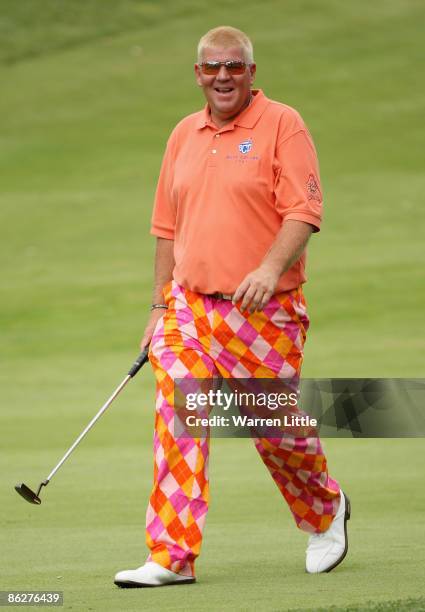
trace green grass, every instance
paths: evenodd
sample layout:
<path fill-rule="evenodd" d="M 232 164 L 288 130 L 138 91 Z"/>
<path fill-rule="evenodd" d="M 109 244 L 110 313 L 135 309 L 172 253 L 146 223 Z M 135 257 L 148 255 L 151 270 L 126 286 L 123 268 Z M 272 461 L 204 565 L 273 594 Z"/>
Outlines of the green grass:
<path fill-rule="evenodd" d="M 113 586 L 112 577 L 117 570 L 142 564 L 145 556 L 143 526 L 145 503 L 151 480 L 151 459 L 149 451 L 150 425 L 147 402 L 138 415 L 134 407 L 139 390 L 132 388 L 120 407 L 110 414 L 47 489 L 43 490 L 43 504 L 39 507 L 28 506 L 11 491 L 11 484 L 24 476 L 29 485 L 37 483 L 47 466 L 54 463 L 81 422 L 81 410 L 74 416 L 60 413 L 63 430 L 52 431 L 53 415 L 46 421 L 50 434 L 38 427 L 39 437 L 28 445 L 28 450 L 14 447 L 7 453 L 9 489 L 3 497 L 3 511 L 6 518 L 2 546 L 2 588 L 59 589 L 64 591 L 66 609 L 123 610 L 151 609 L 196 610 L 248 610 L 329 609 L 330 605 L 342 607 L 348 604 L 362 606 L 368 601 L 382 604 L 391 600 L 417 599 L 423 595 L 422 581 L 425 555 L 422 488 L 418 485 L 419 466 L 405 470 L 406 460 L 417 461 L 423 454 L 422 440 L 385 441 L 363 440 L 325 441 L 332 472 L 348 487 L 353 508 L 350 524 L 350 553 L 343 565 L 328 575 L 311 576 L 304 573 L 305 535 L 296 529 L 277 489 L 267 475 L 249 440 L 214 440 L 211 462 L 212 503 L 207 522 L 202 554 L 198 562 L 196 585 L 177 589 L 120 591 Z M 29 437 L 26 422 L 21 444 Z"/>
<path fill-rule="evenodd" d="M 303 570 L 305 536 L 295 529 L 284 504 L 248 440 L 213 440 L 211 464 L 212 498 L 196 585 L 177 589 L 122 591 L 112 585 L 114 571 L 141 564 L 145 558 L 144 516 L 152 475 L 153 378 L 147 369 L 133 382 L 43 494 L 42 507 L 28 506 L 12 490 L 16 481 L 36 486 L 118 383 L 137 352 L 150 298 L 154 241 L 148 235 L 151 204 L 163 148 L 173 124 L 204 103 L 193 81 L 192 67 L 197 39 L 210 27 L 228 22 L 248 31 L 255 42 L 259 84 L 269 96 L 299 108 L 310 128 L 318 148 L 327 209 L 322 232 L 311 240 L 307 294 L 312 322 L 304 362 L 304 376 L 423 377 L 423 192 L 423 144 L 422 25 L 425 14 L 422 2 L 398 0 L 346 3 L 330 0 L 244 2 L 145 2 L 0 0 L 0 63 L 2 91 L 0 98 L 0 258 L 2 265 L 1 335 L 1 538 L 0 589 L 63 589 L 66 610 L 386 610 L 424 610 L 422 579 L 425 565 L 423 440 L 326 440 L 330 470 L 349 492 L 353 506 L 350 553 L 343 565 L 327 576 L 306 576 Z"/>

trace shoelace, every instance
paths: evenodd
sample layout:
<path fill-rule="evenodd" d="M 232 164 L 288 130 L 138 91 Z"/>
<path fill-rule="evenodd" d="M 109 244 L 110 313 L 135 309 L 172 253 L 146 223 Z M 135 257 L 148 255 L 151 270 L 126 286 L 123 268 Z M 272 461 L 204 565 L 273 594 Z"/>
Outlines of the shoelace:
<path fill-rule="evenodd" d="M 308 544 L 308 548 L 314 547 L 314 545 L 324 538 L 326 534 L 326 532 L 322 532 L 324 533 L 314 534 L 313 534 L 309 537 Z"/>

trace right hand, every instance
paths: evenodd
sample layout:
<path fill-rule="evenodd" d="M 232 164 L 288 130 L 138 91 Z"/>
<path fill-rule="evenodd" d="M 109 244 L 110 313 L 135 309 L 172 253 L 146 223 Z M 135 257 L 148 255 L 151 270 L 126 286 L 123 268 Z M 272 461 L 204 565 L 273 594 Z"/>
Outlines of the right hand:
<path fill-rule="evenodd" d="M 151 311 L 151 313 L 148 322 L 146 326 L 140 343 L 140 348 L 142 352 L 149 343 L 150 343 L 156 326 L 158 321 L 165 315 L 166 309 L 155 309 Z"/>

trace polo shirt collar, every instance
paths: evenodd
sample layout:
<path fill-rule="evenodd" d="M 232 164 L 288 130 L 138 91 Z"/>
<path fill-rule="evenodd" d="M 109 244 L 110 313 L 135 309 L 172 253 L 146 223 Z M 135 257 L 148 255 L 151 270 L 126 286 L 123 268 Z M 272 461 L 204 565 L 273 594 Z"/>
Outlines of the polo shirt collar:
<path fill-rule="evenodd" d="M 253 99 L 252 103 L 230 122 L 221 128 L 223 131 L 232 129 L 236 126 L 252 129 L 259 119 L 270 102 L 261 89 L 252 89 Z M 208 126 L 217 129 L 217 126 L 211 121 L 209 105 L 207 103 L 196 122 L 196 129 L 202 129 Z"/>

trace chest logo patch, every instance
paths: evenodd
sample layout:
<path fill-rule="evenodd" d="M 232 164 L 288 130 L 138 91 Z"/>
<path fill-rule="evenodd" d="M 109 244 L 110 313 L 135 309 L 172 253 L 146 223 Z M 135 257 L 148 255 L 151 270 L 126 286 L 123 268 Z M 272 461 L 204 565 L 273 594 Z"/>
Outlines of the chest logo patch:
<path fill-rule="evenodd" d="M 252 147 L 252 139 L 248 139 L 243 141 L 238 145 L 238 146 L 240 153 L 245 154 L 249 153 L 251 151 Z"/>

